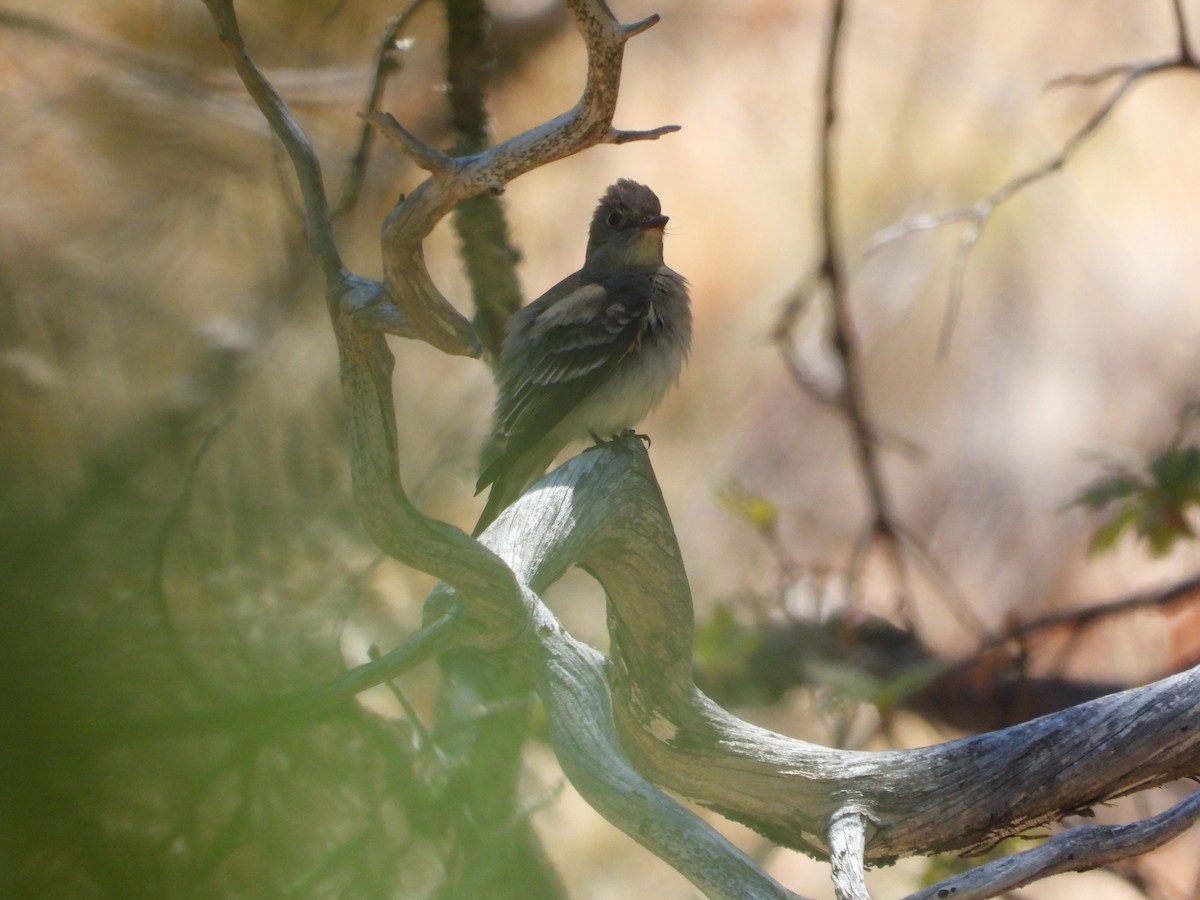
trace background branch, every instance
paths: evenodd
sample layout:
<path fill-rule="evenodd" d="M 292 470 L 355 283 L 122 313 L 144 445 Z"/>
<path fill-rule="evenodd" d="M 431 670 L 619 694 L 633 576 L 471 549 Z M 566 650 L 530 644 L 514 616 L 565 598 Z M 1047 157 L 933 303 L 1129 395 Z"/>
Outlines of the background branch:
<path fill-rule="evenodd" d="M 427 0 L 411 0 L 406 8 L 392 17 L 382 31 L 378 42 L 374 63 L 373 75 L 363 108 L 367 115 L 378 112 L 381 106 L 388 78 L 402 67 L 402 49 L 399 43 L 401 33 L 406 29 L 414 16 L 423 6 Z M 334 216 L 347 212 L 356 205 L 361 192 L 376 130 L 365 118 L 359 129 L 359 134 L 355 149 L 347 165 L 340 198 L 334 210 Z"/>
<path fill-rule="evenodd" d="M 286 104 L 252 61 L 241 34 L 231 0 L 204 0 L 217 27 L 219 39 L 225 44 L 235 68 L 245 87 L 287 152 L 295 169 L 304 203 L 306 227 L 309 250 L 323 271 L 327 284 L 337 282 L 343 276 L 343 267 L 332 233 L 331 219 L 318 159 L 307 135 L 287 109 Z"/>
<path fill-rule="evenodd" d="M 820 245 L 819 257 L 812 275 L 802 280 L 792 299 L 785 305 L 773 334 L 796 381 L 824 402 L 834 402 L 846 418 L 858 468 L 867 494 L 870 522 L 859 547 L 864 548 L 871 538 L 878 537 L 884 541 L 902 584 L 907 580 L 904 564 L 898 550 L 898 536 L 877 455 L 875 436 L 868 420 L 857 334 L 849 308 L 848 288 L 837 220 L 836 183 L 833 140 L 837 121 L 838 67 L 846 13 L 846 0 L 832 0 L 821 72 L 821 119 L 818 154 L 818 210 Z M 793 332 L 804 310 L 822 293 L 828 300 L 832 313 L 832 348 L 840 363 L 842 384 L 833 401 L 822 390 L 813 391 L 813 382 L 797 375 L 803 371 L 792 355 Z M 862 553 L 857 550 L 850 566 L 850 582 L 854 583 Z"/>
<path fill-rule="evenodd" d="M 850 307 L 849 287 L 838 222 L 834 140 L 838 114 L 839 86 L 837 76 L 847 12 L 847 0 L 832 0 L 821 73 L 821 121 L 818 150 L 818 212 L 820 243 L 819 259 L 811 273 L 803 278 L 781 311 L 772 334 L 795 383 L 820 402 L 835 407 L 845 416 L 858 470 L 866 491 L 869 521 L 855 546 L 848 567 L 849 593 L 853 596 L 863 562 L 874 541 L 879 541 L 897 580 L 901 616 L 909 618 L 910 576 L 906 552 L 911 553 L 941 588 L 947 606 L 967 629 L 978 634 L 986 633 L 981 621 L 960 598 L 941 566 L 917 536 L 903 526 L 893 511 L 878 451 L 885 441 L 913 457 L 921 452 L 912 442 L 875 427 L 870 421 L 859 339 Z M 842 382 L 836 393 L 824 389 L 806 371 L 794 352 L 795 334 L 805 311 L 821 296 L 830 304 L 832 320 L 831 346 L 840 366 Z"/>
<path fill-rule="evenodd" d="M 950 289 L 938 343 L 938 355 L 945 357 L 954 332 L 963 295 L 966 270 L 973 252 L 994 212 L 1003 204 L 1032 185 L 1062 170 L 1111 116 L 1123 99 L 1138 82 L 1161 73 L 1199 68 L 1191 52 L 1184 12 L 1180 0 L 1172 0 L 1178 50 L 1174 56 L 1159 60 L 1110 66 L 1089 74 L 1063 76 L 1051 82 L 1049 87 L 1088 85 L 1097 84 L 1119 76 L 1119 82 L 1104 101 L 1066 141 L 1058 152 L 1040 164 L 1015 176 L 975 203 L 939 214 L 924 214 L 911 217 L 877 232 L 865 245 L 862 253 L 870 254 L 884 245 L 914 233 L 936 229 L 952 224 L 966 223 L 959 237 L 951 267 Z"/>

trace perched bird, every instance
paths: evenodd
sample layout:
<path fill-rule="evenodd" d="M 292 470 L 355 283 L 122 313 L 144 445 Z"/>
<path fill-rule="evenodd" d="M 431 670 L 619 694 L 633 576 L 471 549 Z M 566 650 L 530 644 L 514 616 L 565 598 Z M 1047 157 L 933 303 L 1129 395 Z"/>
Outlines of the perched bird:
<path fill-rule="evenodd" d="M 498 389 L 492 436 L 484 448 L 476 494 L 491 484 L 491 493 L 473 533 L 477 535 L 538 478 L 569 443 L 590 436 L 597 439 L 615 436 L 641 422 L 677 380 L 689 350 L 692 326 L 686 280 L 663 263 L 663 232 L 667 221 L 657 196 L 647 186 L 622 178 L 605 191 L 592 218 L 584 266 L 512 316 L 495 372 Z"/>

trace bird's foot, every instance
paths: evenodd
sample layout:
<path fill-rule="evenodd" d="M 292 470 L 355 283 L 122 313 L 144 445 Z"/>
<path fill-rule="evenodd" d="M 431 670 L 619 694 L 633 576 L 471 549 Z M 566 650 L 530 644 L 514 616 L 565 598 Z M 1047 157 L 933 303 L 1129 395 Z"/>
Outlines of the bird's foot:
<path fill-rule="evenodd" d="M 646 434 L 637 432 L 632 429 L 625 429 L 621 433 L 613 435 L 608 438 L 603 438 L 593 431 L 589 431 L 589 435 L 597 447 L 601 447 L 615 443 L 622 440 L 628 436 L 632 436 L 643 442 L 648 449 L 651 444 L 651 438 Z"/>

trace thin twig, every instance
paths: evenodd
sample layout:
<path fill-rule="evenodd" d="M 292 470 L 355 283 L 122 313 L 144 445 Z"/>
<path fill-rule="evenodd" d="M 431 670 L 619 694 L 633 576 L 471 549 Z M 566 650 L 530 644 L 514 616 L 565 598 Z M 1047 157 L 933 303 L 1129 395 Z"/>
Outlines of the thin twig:
<path fill-rule="evenodd" d="M 1001 635 L 996 635 L 980 647 L 980 652 L 1013 639 L 1024 639 L 1042 632 L 1063 628 L 1075 629 L 1093 624 L 1101 620 L 1135 611 L 1153 608 L 1168 608 L 1178 603 L 1189 601 L 1200 595 L 1200 573 L 1196 573 L 1167 586 L 1139 592 L 1112 600 L 1091 605 L 1078 609 L 1058 611 L 1037 617 L 1015 625 Z"/>
<path fill-rule="evenodd" d="M 966 630 L 981 638 L 990 636 L 989 629 L 960 591 L 943 565 L 911 530 L 897 522 L 897 532 L 903 547 L 911 554 L 952 614 Z"/>
<path fill-rule="evenodd" d="M 253 62 L 243 40 L 231 0 L 203 0 L 216 24 L 220 40 L 226 45 L 235 68 L 246 89 L 287 151 L 295 169 L 304 201 L 306 234 L 310 251 L 321 267 L 328 285 L 339 281 L 344 270 L 333 236 L 330 215 L 318 158 L 309 138 L 292 115 L 285 102 Z"/>
<path fill-rule="evenodd" d="M 389 20 L 382 31 L 377 46 L 372 81 L 366 96 L 363 109 L 365 113 L 374 113 L 380 110 L 388 77 L 400 68 L 398 61 L 398 38 L 427 0 L 411 0 L 408 6 Z M 340 198 L 332 211 L 334 216 L 343 214 L 355 206 L 360 196 L 374 140 L 375 129 L 368 121 L 362 121 L 356 148 L 347 164 Z"/>
<path fill-rule="evenodd" d="M 452 178 L 456 171 L 456 164 L 453 157 L 419 139 L 409 131 L 389 113 L 377 111 L 358 114 L 368 125 L 372 126 L 391 142 L 418 167 L 430 173 L 438 183 L 444 184 Z"/>
<path fill-rule="evenodd" d="M 800 281 L 785 301 L 771 333 L 771 340 L 778 347 L 793 382 L 815 401 L 839 412 L 843 412 L 843 399 L 840 391 L 831 390 L 803 365 L 795 350 L 794 335 L 802 319 L 817 297 L 817 273 L 811 270 Z M 873 441 L 880 447 L 899 453 L 911 461 L 918 461 L 926 455 L 925 448 L 910 438 L 872 422 L 868 422 Z"/>
<path fill-rule="evenodd" d="M 998 207 L 1028 187 L 1062 170 L 1089 139 L 1093 137 L 1136 83 L 1153 75 L 1176 70 L 1200 70 L 1192 52 L 1181 0 L 1172 0 L 1177 38 L 1177 52 L 1173 57 L 1145 62 L 1111 65 L 1090 73 L 1067 75 L 1050 81 L 1047 87 L 1098 85 L 1117 77 L 1121 80 L 1105 100 L 1065 142 L 1059 152 L 1032 168 L 1014 177 L 975 203 L 936 215 L 926 214 L 911 217 L 877 232 L 864 246 L 863 255 L 869 255 L 884 245 L 914 233 L 937 229 L 951 224 L 966 223 L 959 237 L 951 267 L 947 303 L 939 335 L 937 354 L 940 359 L 946 356 L 956 326 L 964 292 L 967 266 L 987 224 Z"/>
<path fill-rule="evenodd" d="M 110 746 L 191 735 L 271 733 L 281 728 L 328 714 L 362 691 L 399 677 L 424 662 L 467 640 L 474 627 L 456 606 L 415 633 L 393 650 L 315 687 L 263 699 L 187 712 L 163 714 L 112 725 L 96 738 L 101 745 Z"/>
<path fill-rule="evenodd" d="M 1054 835 L 1038 846 L 985 864 L 909 895 L 905 900 L 929 900 L 933 898 L 953 897 L 957 900 L 983 900 L 1059 873 L 1089 870 L 1121 860 L 1142 855 L 1174 838 L 1200 820 L 1200 791 L 1196 791 L 1161 814 L 1133 823 L 1121 825 L 1082 825 Z"/>
<path fill-rule="evenodd" d="M 167 642 L 171 656 L 185 678 L 195 690 L 211 699 L 216 695 L 184 642 L 167 603 L 165 584 L 166 553 L 170 540 L 189 506 L 195 482 L 201 463 L 220 434 L 234 418 L 237 410 L 230 408 L 209 429 L 190 463 L 178 495 L 161 524 L 153 547 L 149 590 L 150 598 Z"/>
<path fill-rule="evenodd" d="M 841 363 L 844 381 L 840 405 L 850 428 L 852 442 L 859 470 L 865 483 L 871 520 L 859 548 L 865 551 L 872 537 L 881 537 L 889 549 L 891 563 L 901 586 L 901 607 L 906 610 L 909 591 L 906 565 L 898 549 L 898 536 L 883 479 L 871 426 L 868 422 L 858 340 L 849 307 L 846 270 L 838 232 L 833 140 L 837 116 L 837 73 L 846 12 L 846 0 L 833 0 L 822 70 L 822 124 L 819 135 L 818 168 L 820 255 L 812 282 L 814 289 L 823 286 L 828 296 L 833 318 L 831 341 L 833 349 Z M 852 591 L 864 555 L 858 551 L 852 556 L 848 582 Z M 805 301 L 801 300 L 795 308 L 800 309 Z"/>

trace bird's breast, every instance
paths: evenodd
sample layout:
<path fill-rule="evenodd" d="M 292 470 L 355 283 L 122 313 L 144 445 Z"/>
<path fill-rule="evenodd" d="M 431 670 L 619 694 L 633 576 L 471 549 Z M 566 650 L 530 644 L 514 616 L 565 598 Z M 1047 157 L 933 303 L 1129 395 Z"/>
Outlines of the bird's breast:
<path fill-rule="evenodd" d="M 686 288 L 680 276 L 668 271 L 656 277 L 654 296 L 646 310 L 639 339 L 610 375 L 562 424 L 572 439 L 593 433 L 602 437 L 615 435 L 638 424 L 655 408 L 678 379 L 690 348 L 691 332 L 691 317 Z"/>

